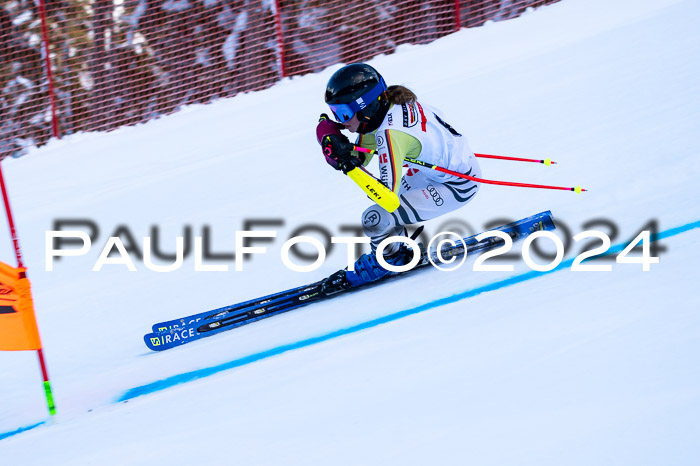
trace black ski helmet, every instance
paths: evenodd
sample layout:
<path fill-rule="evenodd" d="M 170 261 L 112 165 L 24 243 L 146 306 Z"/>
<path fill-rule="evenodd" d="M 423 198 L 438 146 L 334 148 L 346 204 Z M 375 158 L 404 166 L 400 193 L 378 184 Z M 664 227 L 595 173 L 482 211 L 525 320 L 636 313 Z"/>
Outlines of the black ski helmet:
<path fill-rule="evenodd" d="M 382 77 L 373 67 L 363 63 L 355 63 L 344 66 L 333 74 L 328 82 L 325 94 L 325 100 L 337 120 L 344 123 L 351 119 L 353 115 L 357 114 L 360 125 L 357 131 L 362 134 L 370 133 L 379 127 L 387 113 L 390 106 L 386 93 L 387 86 Z"/>

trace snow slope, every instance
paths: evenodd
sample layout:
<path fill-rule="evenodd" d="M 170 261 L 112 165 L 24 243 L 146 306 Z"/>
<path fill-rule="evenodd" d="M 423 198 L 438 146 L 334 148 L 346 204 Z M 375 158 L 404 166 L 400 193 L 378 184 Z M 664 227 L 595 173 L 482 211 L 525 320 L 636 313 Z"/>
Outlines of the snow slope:
<path fill-rule="evenodd" d="M 372 289 L 299 310 L 162 353 L 149 353 L 141 339 L 153 322 L 232 303 L 309 282 L 345 266 L 345 251 L 334 249 L 320 269 L 306 274 L 289 271 L 278 258 L 282 243 L 300 226 L 314 222 L 341 236 L 343 226 L 356 224 L 368 202 L 353 184 L 323 164 L 313 133 L 325 83 L 337 66 L 318 74 L 285 80 L 268 90 L 193 108 L 150 123 L 105 134 L 81 134 L 57 141 L 3 166 L 34 291 L 38 318 L 60 415 L 48 423 L 35 354 L 0 352 L 0 464 L 184 464 L 194 460 L 207 464 L 697 464 L 700 458 L 697 433 L 700 429 L 700 298 L 697 291 L 699 249 L 700 101 L 700 3 L 689 0 L 565 0 L 515 19 L 459 32 L 424 46 L 402 46 L 398 53 L 371 60 L 389 83 L 405 83 L 423 100 L 441 108 L 477 152 L 555 159 L 555 167 L 482 160 L 485 178 L 588 187 L 588 194 L 484 186 L 474 201 L 449 218 L 476 233 L 497 219 L 516 219 L 548 209 L 575 234 L 593 220 L 607 219 L 619 229 L 612 243 L 624 245 L 652 219 L 664 232 L 660 263 L 644 274 L 639 265 L 613 263 L 613 272 L 579 273 L 563 270 L 536 277 L 519 261 L 512 272 L 472 272 L 469 264 L 455 273 L 423 272 Z M 250 219 L 279 219 L 278 238 L 237 272 L 233 260 L 218 261 L 230 271 L 195 273 L 191 255 L 178 272 L 154 273 L 135 258 L 136 273 L 116 264 L 91 272 L 108 235 L 125 225 L 138 241 L 157 225 L 163 250 L 170 251 L 187 225 L 197 237 L 210 226 L 213 252 L 233 252 L 236 232 Z M 101 230 L 88 256 L 58 260 L 52 273 L 45 271 L 45 235 L 57 219 L 93 219 Z M 0 237 L 0 260 L 13 263 L 10 241 Z M 427 230 L 436 234 L 445 219 L 429 222 Z M 576 244 L 566 258 L 582 250 Z M 612 233 L 598 222 L 593 228 Z"/>

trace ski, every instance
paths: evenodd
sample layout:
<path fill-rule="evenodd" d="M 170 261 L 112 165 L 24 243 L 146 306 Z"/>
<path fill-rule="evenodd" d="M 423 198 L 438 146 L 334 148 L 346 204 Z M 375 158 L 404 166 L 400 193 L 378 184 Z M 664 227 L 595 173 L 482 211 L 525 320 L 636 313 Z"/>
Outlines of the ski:
<path fill-rule="evenodd" d="M 315 285 L 319 282 L 310 285 L 306 285 L 280 292 L 275 293 L 262 297 L 212 310 L 207 311 L 191 315 L 168 321 L 160 322 L 152 325 L 152 331 L 155 333 L 170 330 L 173 328 L 179 328 L 211 318 L 222 317 L 227 314 L 258 306 L 260 306 L 278 301 L 278 300 L 299 294 L 304 293 L 304 290 Z"/>
<path fill-rule="evenodd" d="M 323 301 L 345 293 L 380 284 L 405 275 L 430 264 L 431 259 L 435 262 L 438 252 L 422 250 L 419 262 L 412 270 L 388 277 L 360 287 L 348 287 L 341 284 L 344 272 L 340 271 L 321 281 L 229 306 L 183 318 L 154 325 L 154 332 L 144 335 L 144 341 L 150 350 L 161 351 L 279 314 L 316 302 Z M 525 237 L 535 231 L 556 229 L 550 210 L 495 229 L 507 233 L 514 241 Z M 475 235 L 463 239 L 469 253 L 482 252 L 502 246 L 503 242 L 500 238 L 492 237 L 477 242 Z M 444 260 L 464 255 L 464 246 L 459 244 L 443 248 L 440 254 Z M 165 329 L 159 331 L 156 327 Z"/>

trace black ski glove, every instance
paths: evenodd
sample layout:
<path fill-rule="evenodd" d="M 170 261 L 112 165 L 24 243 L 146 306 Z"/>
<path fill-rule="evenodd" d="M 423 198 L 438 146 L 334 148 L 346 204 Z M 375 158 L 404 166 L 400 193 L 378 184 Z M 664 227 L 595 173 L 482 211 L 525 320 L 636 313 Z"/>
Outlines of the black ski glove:
<path fill-rule="evenodd" d="M 327 163 L 337 170 L 341 170 L 346 173 L 356 167 L 362 165 L 362 161 L 358 158 L 352 155 L 354 145 L 350 143 L 347 137 L 341 133 L 338 124 L 329 119 L 326 114 L 322 114 L 317 125 L 317 138 L 322 147 L 325 158 Z"/>

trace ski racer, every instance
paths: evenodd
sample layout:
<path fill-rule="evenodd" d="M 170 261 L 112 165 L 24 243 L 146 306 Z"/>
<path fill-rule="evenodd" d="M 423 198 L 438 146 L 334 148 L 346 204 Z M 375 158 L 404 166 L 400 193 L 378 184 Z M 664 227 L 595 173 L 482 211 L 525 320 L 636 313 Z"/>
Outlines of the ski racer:
<path fill-rule="evenodd" d="M 326 162 L 334 168 L 345 173 L 358 166 L 367 166 L 374 156 L 352 150 L 353 146 L 340 130 L 345 129 L 358 134 L 355 145 L 378 151 L 380 181 L 398 195 L 401 204 L 392 214 L 378 205 L 369 206 L 362 215 L 362 225 L 365 233 L 371 240 L 372 252 L 361 256 L 354 265 L 354 271 L 342 270 L 332 276 L 330 281 L 344 282 L 343 287 L 357 287 L 392 274 L 379 264 L 376 255 L 377 246 L 389 236 L 407 236 L 405 225 L 426 221 L 463 207 L 475 196 L 479 189 L 478 183 L 416 165 L 404 172 L 404 157 L 410 157 L 475 177 L 481 177 L 479 165 L 464 136 L 451 126 L 437 109 L 418 101 L 416 95 L 408 88 L 398 85 L 387 86 L 381 75 L 371 66 L 361 63 L 345 65 L 331 76 L 325 92 L 325 99 L 336 121 L 332 121 L 323 113 L 317 127 L 317 138 L 322 147 Z M 390 265 L 403 265 L 409 261 L 412 253 L 405 243 L 390 243 L 384 250 L 384 260 Z"/>

